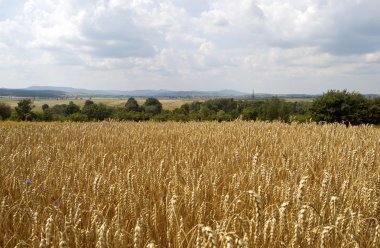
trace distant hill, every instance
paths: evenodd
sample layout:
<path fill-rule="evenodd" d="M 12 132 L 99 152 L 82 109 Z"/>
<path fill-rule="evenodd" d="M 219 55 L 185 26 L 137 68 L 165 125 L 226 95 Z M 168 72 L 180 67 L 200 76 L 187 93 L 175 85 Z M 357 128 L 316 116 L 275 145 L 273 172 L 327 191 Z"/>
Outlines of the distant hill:
<path fill-rule="evenodd" d="M 159 97 L 236 97 L 245 96 L 248 94 L 241 92 L 232 90 L 210 91 L 180 91 L 158 90 L 137 90 L 135 91 L 130 91 L 122 92 L 126 95 L 142 97 L 146 96 Z"/>
<path fill-rule="evenodd" d="M 207 91 L 181 91 L 159 90 L 140 90 L 128 91 L 106 90 L 94 90 L 82 89 L 67 87 L 40 86 L 33 86 L 23 89 L 30 91 L 56 91 L 63 92 L 67 95 L 84 96 L 122 96 L 145 97 L 236 97 L 247 96 L 248 93 L 241 92 L 233 90 Z"/>
<path fill-rule="evenodd" d="M 0 88 L 0 96 L 30 97 L 44 97 L 51 98 L 74 97 L 154 97 L 181 98 L 224 97 L 245 98 L 249 98 L 252 96 L 248 93 L 232 90 L 208 91 L 182 91 L 160 90 L 137 90 L 129 91 L 107 90 L 93 90 L 77 88 L 67 87 L 41 86 L 33 86 L 23 89 L 12 89 Z M 273 97 L 298 99 L 301 98 L 314 98 L 320 95 L 296 94 L 279 94 L 255 93 L 255 99 L 265 99 Z M 379 94 L 364 94 L 367 98 L 379 97 Z"/>
<path fill-rule="evenodd" d="M 89 91 L 86 89 L 81 89 L 69 87 L 65 87 L 47 86 L 31 86 L 23 89 L 25 90 L 34 91 L 49 90 L 65 92 L 67 93 L 68 92 L 73 93 Z"/>
<path fill-rule="evenodd" d="M 62 91 L 54 90 L 36 90 L 34 91 L 22 89 L 12 89 L 0 88 L 0 96 L 5 96 L 24 97 L 36 97 L 57 98 L 65 96 L 66 93 Z"/>
<path fill-rule="evenodd" d="M 261 93 L 257 93 L 259 94 L 255 94 L 255 99 L 266 99 L 274 97 L 282 98 L 283 100 L 284 98 L 299 99 L 314 98 L 320 95 L 299 94 L 275 94 Z"/>

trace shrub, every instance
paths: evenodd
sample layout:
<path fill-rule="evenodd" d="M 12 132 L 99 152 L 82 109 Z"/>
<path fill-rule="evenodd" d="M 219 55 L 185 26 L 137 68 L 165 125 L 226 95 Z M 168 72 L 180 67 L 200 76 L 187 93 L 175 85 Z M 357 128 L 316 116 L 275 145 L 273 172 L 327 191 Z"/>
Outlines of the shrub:
<path fill-rule="evenodd" d="M 4 103 L 1 103 L 0 101 L 0 120 L 5 120 L 9 118 L 11 116 L 12 110 L 10 106 Z"/>

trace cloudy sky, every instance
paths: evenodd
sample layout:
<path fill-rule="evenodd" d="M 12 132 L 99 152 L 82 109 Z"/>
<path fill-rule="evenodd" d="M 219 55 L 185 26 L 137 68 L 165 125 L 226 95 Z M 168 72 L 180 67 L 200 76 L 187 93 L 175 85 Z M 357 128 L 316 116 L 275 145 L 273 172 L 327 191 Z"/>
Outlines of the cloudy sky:
<path fill-rule="evenodd" d="M 234 89 L 249 92 L 288 93 L 320 93 L 330 89 L 345 89 L 359 91 L 363 93 L 380 93 L 380 0 L 160 0 L 0 0 L 0 87 L 19 88 L 35 85 L 68 86 L 95 89 L 117 89 L 124 90 L 147 89 L 204 90 Z"/>

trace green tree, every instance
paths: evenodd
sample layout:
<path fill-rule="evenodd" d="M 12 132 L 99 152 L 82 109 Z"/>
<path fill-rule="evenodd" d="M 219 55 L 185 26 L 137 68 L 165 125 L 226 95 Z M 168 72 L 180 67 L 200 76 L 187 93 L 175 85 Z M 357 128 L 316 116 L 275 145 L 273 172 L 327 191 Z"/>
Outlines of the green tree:
<path fill-rule="evenodd" d="M 88 120 L 86 115 L 79 113 L 74 113 L 70 115 L 67 118 L 68 120 L 76 122 L 84 122 Z"/>
<path fill-rule="evenodd" d="M 217 99 L 212 99 L 205 101 L 202 105 L 215 112 L 219 112 L 217 111 L 222 110 L 226 113 L 229 113 L 237 109 L 237 102 L 232 98 L 219 98 Z"/>
<path fill-rule="evenodd" d="M 138 103 L 135 99 L 135 98 L 132 97 L 128 99 L 125 105 L 125 107 L 126 111 L 131 112 L 138 112 L 140 111 L 140 107 Z"/>
<path fill-rule="evenodd" d="M 22 99 L 22 100 L 18 102 L 18 106 L 15 108 L 17 115 L 18 119 L 23 121 L 28 120 L 30 120 L 31 113 L 32 107 L 33 109 L 32 100 L 30 99 Z"/>
<path fill-rule="evenodd" d="M 49 109 L 49 105 L 47 104 L 43 104 L 42 106 L 42 110 L 45 111 Z"/>
<path fill-rule="evenodd" d="M 4 103 L 0 103 L 0 119 L 3 120 L 8 119 L 11 115 L 11 107 L 8 105 Z"/>
<path fill-rule="evenodd" d="M 66 116 L 66 112 L 67 104 L 58 104 L 53 106 L 44 112 L 49 112 L 54 120 L 64 120 L 64 119 Z"/>
<path fill-rule="evenodd" d="M 77 105 L 72 101 L 70 101 L 68 105 L 66 107 L 65 112 L 65 116 L 69 116 L 69 115 L 80 112 L 80 107 Z"/>
<path fill-rule="evenodd" d="M 181 106 L 179 110 L 179 111 L 181 114 L 185 114 L 186 115 L 190 113 L 190 105 L 187 103 L 186 103 L 182 105 Z"/>
<path fill-rule="evenodd" d="M 94 104 L 88 105 L 83 107 L 82 112 L 89 120 L 102 120 L 100 121 L 110 118 L 112 115 L 112 108 L 109 107 L 104 104 L 100 103 L 98 104 Z"/>
<path fill-rule="evenodd" d="M 284 100 L 277 97 L 274 97 L 270 99 L 265 101 L 263 105 L 261 105 L 259 111 L 258 118 L 262 120 L 268 120 L 270 121 L 275 120 L 279 120 L 288 121 L 291 110 L 291 103 L 288 103 Z"/>
<path fill-rule="evenodd" d="M 51 113 L 50 109 L 45 109 L 45 111 L 43 111 L 42 116 L 42 120 L 45 121 L 52 121 L 54 119 L 53 116 L 52 111 Z"/>
<path fill-rule="evenodd" d="M 94 104 L 95 103 L 91 100 L 86 100 L 84 104 L 84 107 L 89 106 Z"/>
<path fill-rule="evenodd" d="M 80 107 L 71 101 L 70 100 L 69 104 L 62 104 L 54 105 L 54 106 L 50 108 L 45 110 L 44 112 L 48 112 L 52 115 L 55 120 L 61 120 L 70 115 L 75 113 L 79 113 L 80 111 Z"/>
<path fill-rule="evenodd" d="M 189 114 L 194 114 L 199 112 L 201 107 L 202 103 L 198 101 L 195 101 L 190 104 L 189 105 Z"/>
<path fill-rule="evenodd" d="M 147 98 L 144 104 L 143 105 L 144 111 L 147 113 L 154 115 L 160 114 L 162 111 L 162 105 L 159 101 L 158 99 L 154 98 Z"/>
<path fill-rule="evenodd" d="M 372 124 L 376 124 L 376 125 L 380 124 L 380 97 L 375 98 L 371 99 L 368 102 L 369 105 L 368 110 L 369 111 L 368 122 Z"/>
<path fill-rule="evenodd" d="M 129 121 L 145 121 L 150 119 L 150 115 L 146 113 L 142 112 L 129 112 L 124 109 L 126 108 L 118 108 L 113 111 L 112 119 L 113 118 L 120 121 L 122 120 L 124 121 L 128 120 Z"/>
<path fill-rule="evenodd" d="M 258 115 L 258 110 L 252 107 L 247 107 L 242 110 L 242 116 L 243 120 L 256 120 Z"/>
<path fill-rule="evenodd" d="M 358 93 L 354 92 L 350 93 L 345 90 L 343 91 L 335 90 L 331 90 L 314 100 L 312 105 L 310 109 L 311 116 L 316 122 L 322 121 L 343 123 L 356 125 L 367 122 L 369 114 L 368 111 L 368 102 L 366 98 L 362 95 Z"/>
<path fill-rule="evenodd" d="M 203 120 L 211 119 L 213 114 L 214 115 L 215 115 L 215 111 L 211 110 L 208 106 L 204 105 L 203 104 L 200 108 L 199 112 Z"/>

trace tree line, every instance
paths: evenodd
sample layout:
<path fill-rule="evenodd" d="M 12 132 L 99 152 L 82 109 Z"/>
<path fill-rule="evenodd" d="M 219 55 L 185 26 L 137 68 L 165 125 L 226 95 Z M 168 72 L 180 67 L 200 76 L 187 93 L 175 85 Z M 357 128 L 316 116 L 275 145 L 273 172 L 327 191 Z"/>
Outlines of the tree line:
<path fill-rule="evenodd" d="M 100 121 L 108 119 L 123 121 L 145 121 L 149 120 L 162 121 L 230 121 L 238 119 L 247 120 L 261 120 L 268 121 L 279 120 L 287 122 L 295 121 L 302 122 L 310 121 L 323 122 L 336 122 L 355 125 L 364 123 L 375 124 L 380 124 L 380 98 L 368 98 L 356 92 L 339 91 L 331 90 L 310 102 L 305 101 L 291 102 L 275 97 L 264 100 L 242 100 L 230 98 L 222 98 L 210 99 L 202 102 L 198 101 L 186 103 L 171 111 L 163 109 L 161 102 L 155 98 L 149 98 L 141 105 L 131 96 L 123 106 L 112 107 L 101 103 L 95 103 L 91 100 L 86 100 L 82 107 L 71 101 L 67 104 L 61 104 L 50 106 L 46 104 L 42 105 L 42 111 L 33 111 L 33 103 L 31 99 L 24 99 L 18 102 L 17 106 L 12 110 L 10 106 L 0 102 L 0 119 L 4 120 L 9 119 L 19 121 Z"/>

